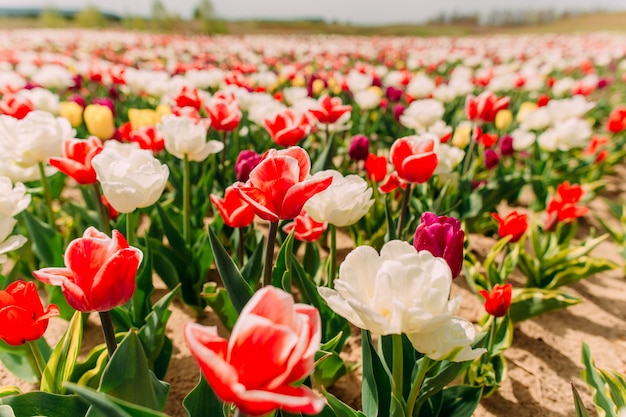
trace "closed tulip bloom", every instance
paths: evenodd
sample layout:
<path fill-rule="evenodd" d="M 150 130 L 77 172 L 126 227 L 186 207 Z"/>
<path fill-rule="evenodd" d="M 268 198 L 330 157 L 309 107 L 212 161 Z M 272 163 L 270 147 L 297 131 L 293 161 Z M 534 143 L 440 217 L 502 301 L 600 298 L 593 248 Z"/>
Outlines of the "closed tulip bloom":
<path fill-rule="evenodd" d="M 492 149 L 486 149 L 484 152 L 484 163 L 486 168 L 488 169 L 492 169 L 498 166 L 500 159 L 499 154 L 498 156 L 497 152 Z"/>
<path fill-rule="evenodd" d="M 109 107 L 105 105 L 95 104 L 90 104 L 84 109 L 83 116 L 88 131 L 91 134 L 103 140 L 112 138 L 115 130 L 114 118 L 113 113 Z"/>
<path fill-rule="evenodd" d="M 396 139 L 393 143 L 390 150 L 390 159 L 398 175 L 401 179 L 411 183 L 423 183 L 429 180 L 437 167 L 439 160 L 435 148 L 437 141 L 425 135 L 421 137 L 417 136 L 409 136 Z"/>
<path fill-rule="evenodd" d="M 606 123 L 606 127 L 609 132 L 614 133 L 618 133 L 626 129 L 626 107 L 619 107 L 612 110 Z"/>
<path fill-rule="evenodd" d="M 328 224 L 329 223 L 315 221 L 304 209 L 299 215 L 295 217 L 293 221 L 283 226 L 283 231 L 288 234 L 293 231 L 295 239 L 306 242 L 313 242 L 317 241 L 326 229 Z"/>
<path fill-rule="evenodd" d="M 333 181 L 328 188 L 312 196 L 304 205 L 304 209 L 312 218 L 318 222 L 325 222 L 340 227 L 352 225 L 362 218 L 369 210 L 375 201 L 371 198 L 373 191 L 364 179 L 356 175 L 347 175 L 345 178 L 340 172 L 333 170 L 327 170 L 319 172 L 312 176 L 313 179 L 321 179 L 331 177 Z"/>
<path fill-rule="evenodd" d="M 364 135 L 355 135 L 351 140 L 349 145 L 348 154 L 351 160 L 356 161 L 363 161 L 367 159 L 369 152 L 369 138 Z"/>
<path fill-rule="evenodd" d="M 142 260 L 142 252 L 134 247 L 130 247 L 122 234 L 114 229 L 111 237 L 99 231 L 93 227 L 89 227 L 80 238 L 75 239 L 67 246 L 64 257 L 65 268 L 57 267 L 44 268 L 33 272 L 34 277 L 47 284 L 60 286 L 69 305 L 78 311 L 85 312 L 103 312 L 125 304 L 130 300 L 134 291 L 137 270 Z"/>
<path fill-rule="evenodd" d="M 110 141 L 105 144 L 103 151 L 92 159 L 92 164 L 96 172 L 98 180 L 101 184 L 104 194 L 109 202 L 118 212 L 125 213 L 131 212 L 138 208 L 148 207 L 156 202 L 162 194 L 168 179 L 169 171 L 167 165 L 160 163 L 150 151 L 138 149 L 137 144 L 122 144 L 114 141 Z"/>
<path fill-rule="evenodd" d="M 493 218 L 497 220 L 499 225 L 498 230 L 498 235 L 502 238 L 507 236 L 511 236 L 510 242 L 514 243 L 520 240 L 525 233 L 528 227 L 528 214 L 520 213 L 515 210 L 503 217 L 496 213 L 492 213 Z"/>
<path fill-rule="evenodd" d="M 259 164 L 263 157 L 263 156 L 259 154 L 252 150 L 242 150 L 238 156 L 235 165 L 235 172 L 237 180 L 238 181 L 244 182 L 248 181 L 250 172 Z"/>
<path fill-rule="evenodd" d="M 205 104 L 205 109 L 211 120 L 211 126 L 214 130 L 229 132 L 235 130 L 238 126 L 242 117 L 242 113 L 237 102 L 237 101 L 227 99 L 219 97 L 215 97 Z"/>
<path fill-rule="evenodd" d="M 513 141 L 514 141 L 513 137 L 509 135 L 504 135 L 506 136 L 501 137 L 499 143 L 499 147 L 500 153 L 504 156 L 509 156 L 514 154 L 515 150 L 513 145 Z"/>
<path fill-rule="evenodd" d="M 265 155 L 263 159 L 250 173 L 250 177 L 247 183 L 235 183 L 235 188 L 241 193 L 242 197 L 254 207 L 257 215 L 263 219 L 273 222 L 283 219 L 291 219 L 296 217 L 301 211 L 305 203 L 314 195 L 328 188 L 332 181 L 331 177 L 318 178 L 314 179 L 309 177 L 311 166 L 310 157 L 304 149 L 296 146 L 281 150 L 270 149 Z"/>
<path fill-rule="evenodd" d="M 499 285 L 501 284 L 495 284 L 491 291 L 484 290 L 480 290 L 479 294 L 484 297 L 485 301 L 484 306 L 487 313 L 495 317 L 502 317 L 506 315 L 510 307 L 512 295 L 512 288 L 511 284 Z"/>
<path fill-rule="evenodd" d="M 228 340 L 219 336 L 216 327 L 207 327 L 192 323 L 186 324 L 184 330 L 185 341 L 208 383 L 221 401 L 232 403 L 244 413 L 253 416 L 260 416 L 277 409 L 292 413 L 317 414 L 324 408 L 325 402 L 308 387 L 296 384 L 313 371 L 315 355 L 320 346 L 321 334 L 321 321 L 318 311 L 313 307 L 303 304 L 295 304 L 292 295 L 269 285 L 256 292 L 241 312 Z"/>
<path fill-rule="evenodd" d="M 115 115 L 115 105 L 112 99 L 107 97 L 97 97 L 93 99 L 92 99 L 91 103 L 95 105 L 99 105 L 104 106 L 110 109 L 114 117 Z"/>
<path fill-rule="evenodd" d="M 145 109 L 130 108 L 128 111 L 128 116 L 130 124 L 133 130 L 137 130 L 144 126 L 153 127 L 159 122 L 160 118 L 156 111 L 151 109 Z"/>
<path fill-rule="evenodd" d="M 149 150 L 156 154 L 164 150 L 165 148 L 165 143 L 164 139 L 161 134 L 157 131 L 155 127 L 149 126 L 143 126 L 138 129 L 133 131 L 129 133 L 129 137 L 128 139 L 130 142 L 137 143 L 141 149 Z"/>
<path fill-rule="evenodd" d="M 70 123 L 72 127 L 77 127 L 81 125 L 83 121 L 83 108 L 79 104 L 73 101 L 60 102 L 59 115 L 62 117 L 66 118 Z"/>
<path fill-rule="evenodd" d="M 443 258 L 436 257 L 427 251 L 417 251 L 407 242 L 396 240 L 385 243 L 379 254 L 373 247 L 360 246 L 348 254 L 339 271 L 339 278 L 334 281 L 334 289 L 322 287 L 317 290 L 333 310 L 356 326 L 379 335 L 406 334 L 416 350 L 436 360 L 443 359 L 462 361 L 478 357 L 485 350 L 471 349 L 474 333 L 470 323 L 454 315 L 460 301 L 459 297 L 449 300 L 452 278 L 450 270 Z M 449 338 L 451 329 L 458 337 L 460 328 L 462 332 L 461 337 Z"/>
<path fill-rule="evenodd" d="M 452 277 L 456 278 L 461 272 L 464 255 L 463 252 L 465 235 L 463 230 L 461 229 L 459 220 L 453 217 L 439 216 L 431 212 L 426 212 L 422 214 L 420 223 L 417 228 L 415 233 L 413 245 L 418 251 L 427 251 L 433 254 L 434 256 L 443 258 L 449 266 L 452 273 Z"/>
<path fill-rule="evenodd" d="M 234 190 L 233 186 L 226 187 L 224 198 L 211 194 L 210 197 L 211 202 L 217 207 L 224 222 L 228 227 L 237 228 L 246 227 L 252 224 L 254 219 L 255 213 L 254 208 L 240 196 L 240 193 Z"/>
<path fill-rule="evenodd" d="M 350 113 L 353 107 L 349 105 L 343 105 L 340 97 L 332 97 L 326 94 L 319 98 L 317 106 L 310 109 L 310 113 L 317 119 L 319 123 L 326 124 L 334 124 L 345 114 Z"/>
<path fill-rule="evenodd" d="M 225 145 L 221 142 L 213 140 L 207 141 L 207 127 L 202 123 L 195 123 L 191 118 L 171 115 L 163 118 L 157 126 L 157 131 L 164 139 L 165 149 L 171 154 L 182 160 L 186 155 L 190 161 L 204 161 L 209 155 L 219 153 Z"/>
<path fill-rule="evenodd" d="M 60 314 L 58 307 L 52 303 L 45 310 L 39 297 L 36 286 L 34 282 L 15 281 L 8 286 L 5 290 L 0 290 L 0 324 L 0 339 L 12 346 L 22 345 L 28 341 L 33 341 L 42 337 L 46 330 L 48 325 L 49 319 Z"/>
<path fill-rule="evenodd" d="M 311 131 L 312 125 L 308 117 L 304 114 L 298 114 L 290 109 L 286 109 L 276 113 L 270 118 L 265 119 L 264 124 L 272 139 L 277 144 L 284 147 L 293 146 L 305 138 Z"/>
<path fill-rule="evenodd" d="M 72 178 L 78 183 L 83 185 L 92 184 L 97 182 L 96 172 L 91 163 L 94 156 L 100 153 L 103 149 L 103 145 L 99 138 L 92 136 L 88 139 L 84 140 L 85 139 L 66 138 L 63 143 L 63 157 L 50 157 L 49 164 Z"/>
<path fill-rule="evenodd" d="M 387 174 L 388 169 L 387 162 L 387 157 L 383 156 L 378 156 L 370 152 L 367 157 L 365 164 L 365 169 L 367 173 L 367 177 L 372 180 L 378 183 L 384 180 Z"/>
<path fill-rule="evenodd" d="M 471 94 L 467 96 L 465 108 L 468 119 L 474 121 L 478 121 L 488 123 L 494 122 L 496 116 L 499 111 L 508 108 L 510 101 L 510 97 L 507 96 L 498 98 L 493 92 L 485 91 L 477 97 Z"/>

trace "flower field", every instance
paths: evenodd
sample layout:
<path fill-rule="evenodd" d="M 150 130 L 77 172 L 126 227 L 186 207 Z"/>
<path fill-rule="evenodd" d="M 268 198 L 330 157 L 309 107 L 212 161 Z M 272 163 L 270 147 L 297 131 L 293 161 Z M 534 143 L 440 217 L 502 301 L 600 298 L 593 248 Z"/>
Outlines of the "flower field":
<path fill-rule="evenodd" d="M 0 36 L 0 352 L 0 415 L 5 416 L 386 416 L 626 416 L 626 328 L 624 264 L 626 257 L 625 170 L 626 120 L 626 36 L 609 33 L 472 37 L 187 36 L 105 31 L 14 30 Z"/>

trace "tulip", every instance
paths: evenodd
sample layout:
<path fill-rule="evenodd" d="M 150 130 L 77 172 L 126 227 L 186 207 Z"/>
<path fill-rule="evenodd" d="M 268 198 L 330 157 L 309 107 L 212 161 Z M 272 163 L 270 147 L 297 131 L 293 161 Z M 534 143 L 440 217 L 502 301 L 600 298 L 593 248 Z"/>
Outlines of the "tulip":
<path fill-rule="evenodd" d="M 189 161 L 204 161 L 209 155 L 219 153 L 223 148 L 223 143 L 213 140 L 207 141 L 207 127 L 202 123 L 196 123 L 192 120 L 186 117 L 170 115 L 163 118 L 156 128 L 158 133 L 163 136 L 164 140 L 165 148 L 169 153 L 180 159 L 187 157 Z"/>
<path fill-rule="evenodd" d="M 384 180 L 387 174 L 387 158 L 384 156 L 378 156 L 370 152 L 367 157 L 365 164 L 365 169 L 367 173 L 367 177 L 372 180 L 378 183 Z"/>
<path fill-rule="evenodd" d="M 35 283 L 18 280 L 12 283 L 4 290 L 0 290 L 0 324 L 0 339 L 12 346 L 22 345 L 28 341 L 33 341 L 42 337 L 46 330 L 48 325 L 49 319 L 59 315 L 60 311 L 56 305 L 51 304 L 44 310 L 41 300 L 39 297 Z"/>
<path fill-rule="evenodd" d="M 318 99 L 318 105 L 308 110 L 317 119 L 319 123 L 326 124 L 334 124 L 346 114 L 351 112 L 353 106 L 347 105 L 343 105 L 340 97 L 331 97 L 326 94 Z"/>
<path fill-rule="evenodd" d="M 277 144 L 284 147 L 293 146 L 305 138 L 311 131 L 311 122 L 306 114 L 298 114 L 290 109 L 286 109 L 278 112 L 271 117 L 264 120 L 264 124 L 272 139 Z"/>
<path fill-rule="evenodd" d="M 112 99 L 111 99 L 107 97 L 97 97 L 93 99 L 92 99 L 91 103 L 95 105 L 99 105 L 107 107 L 110 109 L 114 117 L 115 113 L 115 105 Z"/>
<path fill-rule="evenodd" d="M 502 238 L 509 236 L 512 237 L 509 241 L 513 243 L 519 241 L 526 231 L 528 227 L 528 214 L 520 213 L 515 210 L 503 217 L 496 213 L 492 214 L 493 218 L 497 220 L 499 225 L 498 230 L 498 235 Z"/>
<path fill-rule="evenodd" d="M 588 207 L 577 206 L 585 192 L 580 185 L 571 185 L 568 180 L 557 186 L 557 192 L 548 203 L 546 211 L 548 216 L 544 228 L 547 231 L 553 231 L 557 223 L 564 222 L 571 222 L 580 217 L 586 215 L 589 211 Z"/>
<path fill-rule="evenodd" d="M 96 173 L 92 165 L 92 158 L 103 150 L 103 145 L 99 138 L 92 136 L 87 140 L 71 138 L 66 138 L 63 142 L 63 157 L 50 157 L 49 164 L 72 178 L 78 183 L 83 185 L 97 183 Z"/>
<path fill-rule="evenodd" d="M 316 222 L 304 209 L 299 215 L 295 217 L 293 222 L 288 223 L 283 226 L 283 231 L 288 234 L 293 231 L 295 239 L 306 242 L 313 242 L 317 241 L 326 229 L 328 224 L 325 222 Z"/>
<path fill-rule="evenodd" d="M 152 151 L 155 154 L 160 152 L 165 149 L 165 142 L 163 137 L 158 132 L 155 127 L 149 126 L 143 126 L 136 130 L 129 133 L 128 141 L 139 144 L 140 149 L 144 149 Z"/>
<path fill-rule="evenodd" d="M 250 172 L 259 164 L 262 159 L 262 155 L 258 154 L 252 150 L 242 150 L 238 156 L 235 165 L 235 172 L 237 181 L 245 182 L 248 181 Z"/>
<path fill-rule="evenodd" d="M 351 160 L 356 161 L 364 161 L 367 159 L 369 152 L 369 138 L 364 135 L 355 135 L 351 140 L 349 145 L 348 154 Z"/>
<path fill-rule="evenodd" d="M 160 119 L 157 115 L 156 111 L 151 109 L 143 109 L 130 108 L 128 111 L 128 117 L 133 131 L 137 130 L 142 127 L 152 127 L 156 125 Z"/>
<path fill-rule="evenodd" d="M 8 260 L 7 253 L 21 248 L 27 241 L 26 237 L 19 235 L 10 235 L 18 221 L 12 217 L 7 217 L 0 220 L 0 265 L 4 264 Z"/>
<path fill-rule="evenodd" d="M 488 169 L 492 169 L 498 166 L 500 159 L 499 154 L 498 156 L 497 152 L 492 149 L 486 149 L 484 153 L 484 157 L 485 167 Z"/>
<path fill-rule="evenodd" d="M 181 107 L 192 107 L 200 111 L 202 104 L 202 98 L 201 98 L 197 88 L 190 87 L 186 86 L 182 86 L 174 99 L 176 106 Z"/>
<path fill-rule="evenodd" d="M 31 195 L 27 193 L 25 185 L 19 182 L 13 185 L 10 179 L 4 176 L 0 176 L 0 220 L 3 219 L 15 216 L 27 208 L 31 201 Z"/>
<path fill-rule="evenodd" d="M 33 272 L 34 277 L 47 284 L 61 287 L 68 304 L 75 309 L 82 312 L 107 311 L 127 303 L 130 299 L 134 291 L 136 274 L 142 259 L 142 252 L 134 247 L 130 247 L 122 234 L 114 229 L 112 233 L 112 238 L 92 227 L 88 227 L 80 238 L 74 239 L 67 247 L 64 257 L 65 268 L 55 267 L 44 268 Z"/>
<path fill-rule="evenodd" d="M 495 120 L 495 127 L 500 130 L 503 130 L 509 127 L 513 119 L 513 115 L 510 109 L 501 109 L 496 113 Z"/>
<path fill-rule="evenodd" d="M 510 101 L 510 97 L 502 97 L 498 98 L 493 92 L 485 91 L 477 97 L 471 94 L 467 96 L 465 108 L 468 119 L 481 122 L 488 123 L 494 122 L 496 115 L 500 110 L 508 108 Z"/>
<path fill-rule="evenodd" d="M 438 157 L 435 151 L 435 146 L 437 141 L 428 136 L 419 137 L 417 136 L 407 136 L 395 140 L 392 145 L 390 151 L 390 159 L 399 177 L 400 178 L 410 183 L 423 183 L 429 180 L 432 176 L 438 164 Z"/>
<path fill-rule="evenodd" d="M 413 129 L 420 133 L 425 132 L 429 127 L 442 120 L 445 110 L 442 102 L 434 99 L 420 99 L 412 102 L 405 110 L 399 120 L 403 126 Z"/>
<path fill-rule="evenodd" d="M 415 231 L 413 246 L 419 251 L 425 250 L 433 254 L 434 256 L 443 258 L 448 265 L 452 273 L 452 277 L 456 278 L 461 272 L 464 255 L 463 254 L 465 234 L 461 228 L 459 220 L 453 217 L 439 216 L 431 212 L 426 212 L 422 214 L 420 223 Z"/>
<path fill-rule="evenodd" d="M 83 121 L 83 108 L 77 103 L 73 101 L 60 102 L 59 115 L 62 117 L 66 118 L 70 123 L 72 127 L 77 127 L 81 125 Z"/>
<path fill-rule="evenodd" d="M 3 98 L 0 102 L 0 114 L 8 115 L 17 119 L 23 119 L 29 113 L 35 109 L 34 104 L 28 98 L 7 94 Z"/>
<path fill-rule="evenodd" d="M 278 409 L 291 413 L 318 414 L 324 407 L 324 400 L 320 398 L 308 387 L 295 384 L 312 372 L 316 353 L 320 346 L 321 335 L 320 316 L 316 309 L 308 305 L 295 304 L 291 295 L 270 285 L 256 292 L 241 312 L 228 341 L 217 334 L 217 327 L 206 327 L 190 322 L 184 328 L 185 342 L 207 381 L 217 396 L 224 402 L 233 403 L 241 412 L 253 416 L 260 416 Z"/>
<path fill-rule="evenodd" d="M 223 199 L 216 195 L 212 194 L 210 196 L 210 200 L 218 209 L 226 225 L 233 228 L 239 228 L 246 227 L 252 224 L 254 219 L 255 213 L 254 208 L 246 200 L 242 199 L 240 193 L 235 190 L 232 185 L 225 189 L 225 194 Z"/>
<path fill-rule="evenodd" d="M 85 109 L 83 115 L 86 126 L 89 133 L 98 137 L 103 140 L 111 138 L 115 131 L 114 118 L 113 113 L 108 106 L 96 104 L 90 104 Z"/>
<path fill-rule="evenodd" d="M 612 133 L 618 133 L 626 129 L 626 108 L 622 107 L 619 107 L 612 110 L 606 123 L 607 130 Z"/>
<path fill-rule="evenodd" d="M 495 284 L 491 291 L 484 290 L 480 290 L 479 294 L 484 297 L 485 301 L 484 305 L 486 312 L 494 317 L 502 317 L 506 315 L 511 305 L 512 289 L 511 284 L 499 285 L 501 284 Z"/>
<path fill-rule="evenodd" d="M 129 213 L 138 208 L 148 207 L 156 202 L 160 197 L 167 182 L 169 171 L 167 165 L 162 164 L 154 157 L 150 151 L 138 149 L 137 144 L 123 144 L 113 141 L 105 142 L 104 150 L 92 159 L 92 163 L 107 200 L 118 212 Z"/>
<path fill-rule="evenodd" d="M 514 141 L 513 137 L 509 135 L 504 135 L 506 136 L 501 137 L 499 143 L 499 147 L 500 153 L 504 156 L 509 156 L 513 155 L 515 150 L 513 145 L 513 141 Z"/>
<path fill-rule="evenodd" d="M 236 101 L 217 97 L 213 97 L 204 107 L 211 120 L 211 127 L 217 131 L 228 132 L 235 130 L 238 126 L 242 117 L 242 113 Z"/>

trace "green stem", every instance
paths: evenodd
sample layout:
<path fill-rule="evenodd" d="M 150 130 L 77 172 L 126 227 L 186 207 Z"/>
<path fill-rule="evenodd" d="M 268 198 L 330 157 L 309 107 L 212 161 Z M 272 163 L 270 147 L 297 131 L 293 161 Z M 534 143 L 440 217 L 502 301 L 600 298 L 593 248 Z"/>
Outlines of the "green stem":
<path fill-rule="evenodd" d="M 129 245 L 131 246 L 135 245 L 136 237 L 136 232 L 134 222 L 134 213 L 132 212 L 128 212 L 130 213 L 126 213 L 126 238 Z"/>
<path fill-rule="evenodd" d="M 393 389 L 398 399 L 403 399 L 403 351 L 402 334 L 391 334 L 392 342 L 392 357 L 393 363 L 392 365 Z"/>
<path fill-rule="evenodd" d="M 223 164 L 225 165 L 227 158 L 227 148 L 226 150 L 228 132 L 227 131 L 223 131 L 222 134 L 222 141 L 224 146 L 223 147 L 221 155 L 222 163 Z"/>
<path fill-rule="evenodd" d="M 400 216 L 397 227 L 397 234 L 396 239 L 402 239 L 402 232 L 406 221 L 406 217 L 408 209 L 408 204 L 410 197 L 412 184 L 407 183 L 406 187 L 404 191 L 401 206 Z"/>
<path fill-rule="evenodd" d="M 245 233 L 245 227 L 239 227 L 237 229 L 239 237 L 238 248 L 238 264 L 240 268 L 243 267 L 244 258 L 245 254 L 245 239 L 244 241 Z"/>
<path fill-rule="evenodd" d="M 418 369 L 418 372 L 412 385 L 410 393 L 407 402 L 407 411 L 406 416 L 411 417 L 414 415 L 418 415 L 421 407 L 421 405 L 416 408 L 416 401 L 424 381 L 426 375 L 431 365 L 431 359 L 427 356 L 423 356 L 421 364 Z"/>
<path fill-rule="evenodd" d="M 46 209 L 47 219 L 50 226 L 54 228 L 55 224 L 54 215 L 52 207 L 52 201 L 50 187 L 47 177 L 45 174 L 45 169 L 43 163 L 39 162 L 38 165 L 44 196 L 46 203 L 45 205 Z"/>
<path fill-rule="evenodd" d="M 472 137 L 473 135 L 473 126 L 470 132 L 470 141 L 468 150 L 463 164 L 463 168 L 461 174 L 461 178 L 465 178 L 471 164 L 471 163 L 476 145 L 476 140 Z"/>
<path fill-rule="evenodd" d="M 117 347 L 113 325 L 110 313 L 110 311 L 105 311 L 103 312 L 99 312 L 103 333 L 105 340 L 106 345 L 109 359 L 111 358 Z"/>
<path fill-rule="evenodd" d="M 183 235 L 186 245 L 189 246 L 191 238 L 190 237 L 190 227 L 191 205 L 191 185 L 190 162 L 187 154 L 185 153 L 183 163 L 184 167 L 183 168 Z"/>
<path fill-rule="evenodd" d="M 29 353 L 28 358 L 33 370 L 35 373 L 38 381 L 41 381 L 44 370 L 46 366 L 46 362 L 40 350 L 35 341 L 28 341 L 26 343 L 28 347 L 27 352 Z"/>
<path fill-rule="evenodd" d="M 486 353 L 481 357 L 481 361 L 484 363 L 488 363 L 489 361 L 492 356 L 493 347 L 495 343 L 496 334 L 497 326 L 497 318 L 493 316 L 493 320 L 490 326 L 489 331 L 488 349 Z"/>
<path fill-rule="evenodd" d="M 262 285 L 266 286 L 271 284 L 271 275 L 273 263 L 273 259 L 274 249 L 278 227 L 278 220 L 274 221 L 276 222 L 271 222 L 269 228 L 266 248 L 263 281 Z"/>
<path fill-rule="evenodd" d="M 98 182 L 91 184 L 93 185 L 92 189 L 93 189 L 100 218 L 102 230 L 106 235 L 111 235 L 111 231 L 109 219 L 107 209 L 104 204 L 102 200 L 102 196 L 100 190 Z"/>
<path fill-rule="evenodd" d="M 330 267 L 327 285 L 331 290 L 334 286 L 334 280 L 336 276 L 337 272 L 336 256 L 336 226 L 329 223 L 330 243 L 330 251 L 329 255 L 330 261 Z"/>

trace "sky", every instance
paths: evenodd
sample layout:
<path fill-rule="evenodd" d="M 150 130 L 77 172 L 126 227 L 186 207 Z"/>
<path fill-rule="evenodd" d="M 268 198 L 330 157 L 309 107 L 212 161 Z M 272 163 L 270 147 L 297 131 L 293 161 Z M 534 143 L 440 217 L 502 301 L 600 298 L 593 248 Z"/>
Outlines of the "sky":
<path fill-rule="evenodd" d="M 557 12 L 572 10 L 583 11 L 600 10 L 617 10 L 626 11 L 626 0 L 527 0 L 511 2 L 499 0 L 319 0 L 212 0 L 216 13 L 225 19 L 251 19 L 256 18 L 273 19 L 316 18 L 344 23 L 363 24 L 422 23 L 443 13 L 449 15 L 456 13 L 478 13 L 484 17 L 492 10 L 517 12 L 530 9 L 541 10 L 551 9 Z M 107 0 L 103 2 L 95 0 L 0 0 L 0 7 L 39 7 L 52 6 L 58 8 L 80 9 L 88 5 L 95 5 L 102 10 L 124 15 L 139 15 L 149 17 L 151 8 L 152 0 Z M 161 0 L 168 10 L 184 18 L 189 18 L 200 0 Z"/>

